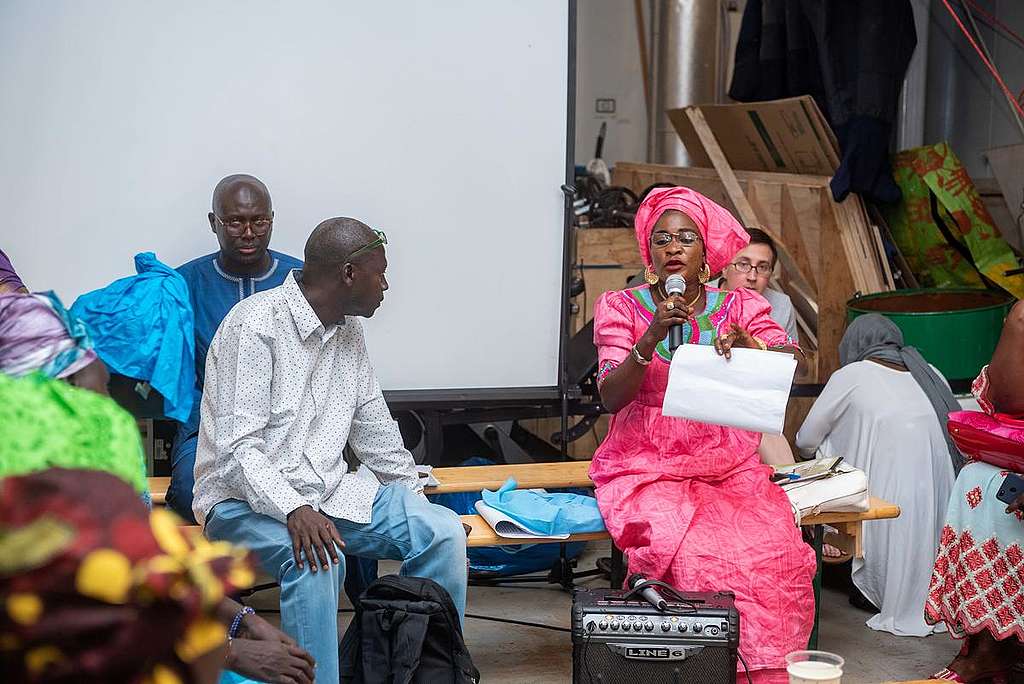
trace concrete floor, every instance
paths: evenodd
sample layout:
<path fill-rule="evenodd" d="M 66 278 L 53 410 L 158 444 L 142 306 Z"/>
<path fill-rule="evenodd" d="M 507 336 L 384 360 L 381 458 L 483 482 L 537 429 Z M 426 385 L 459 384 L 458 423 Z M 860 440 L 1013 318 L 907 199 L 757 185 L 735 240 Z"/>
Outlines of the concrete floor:
<path fill-rule="evenodd" d="M 868 684 L 924 678 L 949 663 L 959 646 L 945 634 L 924 638 L 897 637 L 869 629 L 864 624 L 871 615 L 849 606 L 846 594 L 836 590 L 824 589 L 822 596 L 819 648 L 838 653 L 846 659 L 843 684 Z M 571 681 L 571 641 L 568 633 L 468 619 L 466 628 L 467 642 L 484 682 L 507 684 L 533 683 L 552 684 Z M 471 587 L 468 613 L 520 619 L 565 627 L 569 627 L 571 599 L 569 595 L 551 586 L 493 588 Z M 587 551 L 580 563 L 581 568 L 593 567 L 593 558 L 608 553 L 604 548 L 596 547 Z M 594 585 L 601 586 L 605 580 L 593 579 Z"/>
<path fill-rule="evenodd" d="M 944 634 L 923 638 L 899 637 L 871 630 L 864 625 L 870 615 L 849 605 L 845 592 L 826 588 L 822 595 L 820 648 L 838 653 L 846 659 L 843 684 L 875 684 L 924 678 L 947 664 L 958 649 L 958 644 Z M 571 681 L 571 641 L 568 633 L 517 625 L 493 622 L 467 617 L 465 633 L 468 646 L 485 684 L 560 684 Z M 571 596 L 552 585 L 535 584 L 500 587 L 470 587 L 467 615 L 491 616 L 535 622 L 565 628 L 569 628 Z M 606 545 L 592 543 L 578 564 L 581 569 L 594 568 L 594 558 L 608 553 Z M 259 594 L 248 602 L 256 608 L 277 608 L 276 589 Z M 397 572 L 397 565 L 385 562 L 381 572 Z M 347 612 L 339 616 L 343 631 L 351 616 Z M 264 613 L 265 617 L 277 623 L 277 615 Z M 602 586 L 604 579 L 591 579 L 595 586 Z"/>

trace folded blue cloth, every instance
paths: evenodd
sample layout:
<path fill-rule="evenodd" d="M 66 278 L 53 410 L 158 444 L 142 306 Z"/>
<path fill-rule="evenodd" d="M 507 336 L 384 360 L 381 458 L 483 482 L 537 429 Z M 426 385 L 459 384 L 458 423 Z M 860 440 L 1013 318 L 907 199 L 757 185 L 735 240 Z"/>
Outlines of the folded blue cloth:
<path fill-rule="evenodd" d="M 165 399 L 165 415 L 182 422 L 188 419 L 193 402 L 195 344 L 193 314 L 186 282 L 180 274 L 158 260 L 151 251 L 135 255 L 136 275 L 120 279 L 103 288 L 79 296 L 70 312 L 84 323 L 92 339 L 95 351 L 113 372 L 132 378 L 148 381 Z"/>
<path fill-rule="evenodd" d="M 605 531 L 605 525 L 594 497 L 569 493 L 549 493 L 532 490 L 516 490 L 517 484 L 513 478 L 509 478 L 496 493 L 483 489 L 482 498 L 486 504 L 503 513 L 534 533 L 546 535 L 570 534 Z"/>

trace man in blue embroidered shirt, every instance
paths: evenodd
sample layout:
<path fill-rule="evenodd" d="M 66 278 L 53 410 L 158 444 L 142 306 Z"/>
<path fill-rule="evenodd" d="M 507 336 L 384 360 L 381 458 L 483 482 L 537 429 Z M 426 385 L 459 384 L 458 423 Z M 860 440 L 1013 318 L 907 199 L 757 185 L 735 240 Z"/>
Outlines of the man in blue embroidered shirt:
<path fill-rule="evenodd" d="M 171 455 L 172 479 L 167 494 L 167 505 L 185 519 L 194 522 L 192 509 L 195 455 L 199 428 L 201 399 L 205 374 L 205 363 L 209 346 L 220 323 L 235 304 L 255 293 L 280 286 L 293 268 L 301 270 L 302 262 L 298 259 L 269 249 L 274 216 L 270 193 L 263 183 L 252 175 L 236 174 L 223 178 L 214 189 L 209 224 L 219 243 L 219 250 L 186 263 L 177 269 L 188 285 L 190 300 L 195 316 L 195 394 L 192 412 L 187 422 L 179 425 Z"/>

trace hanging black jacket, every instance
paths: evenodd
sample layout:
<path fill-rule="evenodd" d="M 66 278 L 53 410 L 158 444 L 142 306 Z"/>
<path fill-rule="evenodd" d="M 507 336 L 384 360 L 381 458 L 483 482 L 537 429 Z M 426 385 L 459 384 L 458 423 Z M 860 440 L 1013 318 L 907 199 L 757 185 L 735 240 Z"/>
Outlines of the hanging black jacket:
<path fill-rule="evenodd" d="M 900 191 L 893 181 L 889 159 L 891 131 L 896 119 L 900 90 L 917 41 L 911 0 L 748 0 L 742 22 L 736 50 L 734 74 L 729 94 L 735 100 L 745 102 L 770 100 L 807 94 L 813 96 L 836 133 L 840 146 L 841 164 L 832 181 L 833 195 L 840 201 L 851 191 L 885 202 L 899 201 Z"/>

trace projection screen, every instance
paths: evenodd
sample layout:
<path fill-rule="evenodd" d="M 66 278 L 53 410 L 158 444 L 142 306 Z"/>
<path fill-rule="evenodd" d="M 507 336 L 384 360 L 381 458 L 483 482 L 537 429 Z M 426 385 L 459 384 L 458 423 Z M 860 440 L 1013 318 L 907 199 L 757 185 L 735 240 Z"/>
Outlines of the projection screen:
<path fill-rule="evenodd" d="M 214 183 L 231 172 L 253 173 L 270 187 L 276 213 L 271 248 L 301 257 L 305 239 L 318 221 L 331 216 L 353 216 L 387 233 L 390 289 L 378 314 L 364 322 L 371 355 L 385 389 L 421 391 L 556 387 L 558 376 L 566 208 L 561 187 L 571 172 L 572 66 L 571 3 L 543 0 L 509 2 L 441 1 L 131 2 L 124 0 L 8 0 L 0 5 L 0 191 L 5 211 L 0 243 L 31 290 L 54 290 L 69 304 L 80 294 L 133 273 L 133 254 L 148 250 L 173 267 L 218 248 L 206 219 Z"/>

